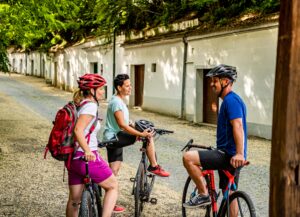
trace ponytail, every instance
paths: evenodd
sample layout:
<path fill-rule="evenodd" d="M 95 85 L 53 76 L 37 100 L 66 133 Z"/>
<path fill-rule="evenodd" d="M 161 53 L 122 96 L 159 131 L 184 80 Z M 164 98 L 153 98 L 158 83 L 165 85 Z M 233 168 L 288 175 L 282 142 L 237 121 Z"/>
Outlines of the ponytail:
<path fill-rule="evenodd" d="M 73 100 L 76 105 L 79 105 L 81 101 L 90 95 L 91 95 L 91 94 L 90 90 L 85 90 L 77 89 L 73 94 Z"/>
<path fill-rule="evenodd" d="M 79 105 L 80 103 L 84 98 L 82 90 L 78 89 L 73 93 L 73 100 L 76 105 Z"/>

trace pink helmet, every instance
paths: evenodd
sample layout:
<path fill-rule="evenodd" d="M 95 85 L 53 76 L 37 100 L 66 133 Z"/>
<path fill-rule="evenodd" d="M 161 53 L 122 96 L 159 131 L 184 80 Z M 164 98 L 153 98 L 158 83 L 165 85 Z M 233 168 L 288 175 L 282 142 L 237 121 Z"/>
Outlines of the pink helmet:
<path fill-rule="evenodd" d="M 81 90 L 86 90 L 93 89 L 104 86 L 106 84 L 106 80 L 101 76 L 97 74 L 86 74 L 82 76 L 81 76 L 77 82 L 78 82 L 78 85 Z"/>

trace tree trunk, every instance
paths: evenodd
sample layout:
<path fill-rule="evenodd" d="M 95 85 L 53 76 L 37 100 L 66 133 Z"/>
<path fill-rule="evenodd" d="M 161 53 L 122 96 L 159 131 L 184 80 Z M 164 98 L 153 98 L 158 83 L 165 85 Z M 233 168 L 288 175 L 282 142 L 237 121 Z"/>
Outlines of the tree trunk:
<path fill-rule="evenodd" d="M 277 64 L 275 84 L 273 115 L 272 144 L 270 178 L 270 193 L 269 216 L 274 217 L 299 217 L 300 215 L 300 124 L 300 0 L 281 0 L 277 56 Z"/>

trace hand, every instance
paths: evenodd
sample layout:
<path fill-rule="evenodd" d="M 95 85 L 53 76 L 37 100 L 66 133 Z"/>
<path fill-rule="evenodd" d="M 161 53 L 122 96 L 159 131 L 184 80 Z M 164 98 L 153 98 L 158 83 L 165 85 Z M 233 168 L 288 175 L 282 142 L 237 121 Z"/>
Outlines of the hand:
<path fill-rule="evenodd" d="M 153 129 L 149 128 L 147 129 L 145 129 L 142 134 L 142 137 L 145 137 L 150 138 L 154 136 L 155 132 Z"/>
<path fill-rule="evenodd" d="M 231 158 L 230 163 L 234 168 L 237 168 L 244 165 L 245 161 L 244 156 L 241 154 L 237 154 L 235 155 Z"/>
<path fill-rule="evenodd" d="M 94 153 L 90 151 L 86 151 L 88 152 L 85 152 L 85 159 L 88 161 L 95 161 L 96 159 L 96 157 Z"/>

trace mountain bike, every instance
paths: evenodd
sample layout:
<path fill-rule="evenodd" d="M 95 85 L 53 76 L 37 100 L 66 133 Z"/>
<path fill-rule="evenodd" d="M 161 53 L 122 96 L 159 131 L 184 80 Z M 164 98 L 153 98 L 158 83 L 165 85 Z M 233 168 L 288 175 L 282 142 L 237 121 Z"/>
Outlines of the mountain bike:
<path fill-rule="evenodd" d="M 215 185 L 214 170 L 203 170 L 202 172 L 211 200 L 211 204 L 205 206 L 194 208 L 186 208 L 182 205 L 182 217 L 201 217 L 199 216 L 207 217 L 221 217 L 230 216 L 229 208 L 231 203 L 236 199 L 238 206 L 238 216 L 247 217 L 256 217 L 255 208 L 251 199 L 247 193 L 242 191 L 236 191 L 236 185 L 234 181 L 234 177 L 228 170 L 223 170 L 229 181 L 227 186 L 223 193 L 223 197 L 220 205 L 218 210 L 218 199 L 220 195 L 220 192 L 217 193 Z M 185 184 L 182 197 L 182 204 L 187 202 L 188 201 L 197 194 L 197 190 L 196 186 L 189 176 Z M 187 144 L 181 151 L 188 150 L 192 148 L 212 150 L 216 148 L 199 145 L 193 144 L 193 140 L 190 140 Z M 235 191 L 231 195 L 230 192 L 231 189 Z M 249 162 L 246 162 L 245 165 L 249 165 Z"/>
<path fill-rule="evenodd" d="M 84 184 L 84 189 L 82 193 L 80 206 L 79 211 L 79 217 L 102 217 L 102 193 L 101 188 L 98 184 L 93 182 L 90 177 L 89 174 L 88 161 L 83 157 L 85 156 L 82 156 L 78 159 L 85 161 L 86 175 L 85 173 Z M 99 149 L 107 146 L 113 144 L 118 141 L 117 137 L 114 138 L 108 141 L 99 142 L 98 145 Z"/>
<path fill-rule="evenodd" d="M 132 195 L 134 195 L 135 205 L 135 217 L 139 217 L 141 214 L 143 210 L 144 204 L 145 202 L 149 202 L 152 204 L 156 204 L 158 199 L 154 198 L 150 198 L 151 192 L 152 191 L 155 180 L 155 175 L 147 172 L 147 169 L 149 165 L 149 163 L 148 159 L 146 155 L 146 149 L 148 142 L 146 138 L 141 138 L 142 144 L 142 148 L 139 150 L 142 152 L 142 156 L 139 164 L 135 178 L 130 179 L 133 183 Z M 156 135 L 161 135 L 173 133 L 173 131 L 172 131 L 161 129 L 152 128 L 155 132 Z"/>

